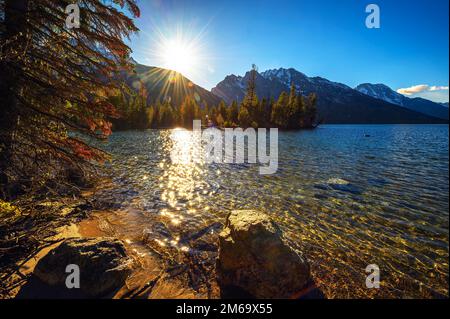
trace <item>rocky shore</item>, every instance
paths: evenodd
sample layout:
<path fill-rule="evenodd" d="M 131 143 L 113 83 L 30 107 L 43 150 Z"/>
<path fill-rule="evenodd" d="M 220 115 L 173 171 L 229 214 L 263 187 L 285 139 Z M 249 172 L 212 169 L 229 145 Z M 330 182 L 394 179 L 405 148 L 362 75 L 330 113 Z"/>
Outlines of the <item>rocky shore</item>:
<path fill-rule="evenodd" d="M 191 242 L 191 246 L 198 248 L 187 251 L 156 245 L 164 232 L 163 225 L 156 223 L 143 233 L 139 245 L 143 245 L 141 251 L 127 239 L 120 236 L 120 232 L 114 230 L 114 226 L 107 225 L 108 217 L 99 213 L 76 225 L 77 231 L 67 232 L 67 237 L 59 244 L 40 256 L 31 269 L 32 275 L 25 285 L 21 287 L 16 297 L 23 298 L 153 298 L 161 299 L 168 298 L 320 298 L 324 296 L 316 289 L 311 277 L 309 264 L 302 253 L 293 249 L 278 226 L 267 215 L 256 211 L 247 210 L 231 212 L 224 225 L 213 225 L 182 240 Z M 79 266 L 79 288 L 67 289 L 67 278 L 71 274 L 69 265 Z M 220 230 L 211 236 L 211 230 Z M 141 253 L 149 250 L 153 253 Z"/>
<path fill-rule="evenodd" d="M 223 297 L 234 298 L 238 296 L 246 296 L 250 298 L 269 299 L 311 297 L 314 293 L 317 298 L 321 295 L 315 289 L 311 275 L 309 263 L 301 252 L 295 250 L 289 243 L 276 223 L 263 213 L 251 210 L 234 211 L 228 216 L 224 230 L 219 234 L 219 255 L 217 259 L 217 278 Z"/>

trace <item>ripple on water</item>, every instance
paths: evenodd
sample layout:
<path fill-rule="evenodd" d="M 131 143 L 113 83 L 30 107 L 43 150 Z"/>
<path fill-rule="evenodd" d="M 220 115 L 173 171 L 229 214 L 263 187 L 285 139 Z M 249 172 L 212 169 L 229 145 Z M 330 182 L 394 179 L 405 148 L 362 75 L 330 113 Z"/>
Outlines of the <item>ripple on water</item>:
<path fill-rule="evenodd" d="M 113 154 L 111 173 L 114 178 L 115 188 L 99 193 L 97 201 L 116 209 L 139 209 L 145 213 L 121 219 L 139 239 L 145 230 L 162 244 L 194 252 L 200 249 L 215 250 L 213 237 L 201 237 L 196 240 L 188 240 L 189 236 L 195 237 L 211 230 L 217 233 L 230 209 L 257 209 L 267 212 L 277 221 L 293 243 L 306 253 L 311 262 L 314 275 L 329 297 L 432 297 L 441 294 L 448 295 L 448 126 L 407 125 L 389 126 L 325 126 L 311 132 L 279 132 L 279 171 L 273 176 L 258 176 L 258 165 L 252 164 L 233 165 L 194 163 L 183 165 L 172 163 L 170 153 L 175 144 L 170 138 L 170 131 L 139 131 L 114 133 L 105 149 Z M 383 288 L 376 292 L 364 289 L 365 267 L 373 262 L 379 265 L 383 275 Z M 186 142 L 177 144 L 190 148 L 190 134 L 185 134 Z M 371 138 L 360 138 L 369 133 Z"/>

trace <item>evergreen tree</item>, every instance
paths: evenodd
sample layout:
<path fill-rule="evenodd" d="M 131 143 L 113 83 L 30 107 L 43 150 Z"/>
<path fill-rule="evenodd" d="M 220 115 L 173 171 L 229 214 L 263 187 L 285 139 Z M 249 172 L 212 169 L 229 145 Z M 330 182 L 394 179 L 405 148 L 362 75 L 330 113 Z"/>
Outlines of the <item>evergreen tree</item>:
<path fill-rule="evenodd" d="M 282 128 L 286 128 L 288 123 L 287 122 L 287 110 L 289 103 L 289 98 L 288 94 L 284 91 L 280 94 L 278 101 L 275 104 L 272 113 L 272 121 L 277 127 Z"/>
<path fill-rule="evenodd" d="M 227 108 L 225 102 L 222 100 L 219 104 L 218 111 L 219 115 L 221 115 L 223 120 L 227 119 Z"/>
<path fill-rule="evenodd" d="M 219 113 L 216 118 L 216 121 L 217 125 L 222 127 L 224 125 L 225 121 L 221 113 L 219 111 Z"/>
<path fill-rule="evenodd" d="M 161 118 L 160 114 L 161 108 L 161 104 L 159 100 L 158 100 L 154 108 L 154 112 L 153 117 L 154 119 L 152 124 L 152 128 L 159 128 L 160 126 L 160 118 Z"/>
<path fill-rule="evenodd" d="M 296 90 L 294 83 L 291 84 L 291 85 L 289 97 L 289 102 L 285 110 L 286 114 L 285 113 L 286 128 L 291 129 L 295 129 L 299 128 L 300 124 L 300 110 L 297 97 Z"/>
<path fill-rule="evenodd" d="M 116 111 L 107 98 L 110 91 L 119 86 L 112 75 L 125 67 L 129 67 L 127 60 L 131 51 L 125 43 L 125 39 L 138 30 L 131 17 L 126 15 L 125 5 L 134 17 L 140 16 L 135 0 L 86 0 L 78 2 L 82 19 L 81 27 L 77 29 L 67 29 L 65 9 L 73 1 L 23 0 L 1 0 L 0 5 L 0 100 L 0 197 L 8 196 L 4 191 L 11 180 L 37 178 L 36 164 L 42 170 L 44 166 L 57 163 L 73 166 L 106 159 L 106 154 L 99 150 L 90 146 L 78 135 L 68 134 L 69 131 L 81 133 L 96 138 L 106 138 L 111 132 L 111 124 L 106 118 L 117 116 Z M 53 170 L 49 169 L 49 174 L 42 172 L 41 177 L 53 175 Z"/>
<path fill-rule="evenodd" d="M 297 98 L 296 90 L 294 82 L 291 83 L 289 98 L 289 107 L 290 105 L 293 109 L 294 108 L 296 107 L 295 102 L 296 104 L 296 96 Z"/>
<path fill-rule="evenodd" d="M 232 123 L 236 124 L 239 122 L 238 117 L 239 114 L 238 103 L 235 101 L 234 100 L 228 110 L 228 114 L 227 119 Z"/>
<path fill-rule="evenodd" d="M 160 109 L 159 116 L 159 128 L 170 128 L 174 126 L 176 122 L 175 120 L 174 122 L 174 113 L 172 108 L 169 102 L 167 100 L 166 102 L 162 104 Z"/>
<path fill-rule="evenodd" d="M 257 101 L 256 88 L 256 84 L 257 68 L 255 64 L 253 64 L 251 69 L 249 73 L 249 79 L 247 85 L 247 90 L 242 105 L 246 107 L 249 111 L 251 107 L 252 107 L 256 105 Z"/>
<path fill-rule="evenodd" d="M 312 93 L 308 95 L 305 112 L 304 116 L 305 120 L 305 125 L 308 129 L 309 128 L 313 127 L 316 117 L 317 109 L 316 107 L 317 97 L 315 93 Z"/>
<path fill-rule="evenodd" d="M 214 105 L 210 110 L 210 112 L 209 117 L 211 121 L 215 124 L 217 124 L 216 119 L 218 112 L 216 107 Z"/>
<path fill-rule="evenodd" d="M 150 106 L 147 110 L 146 115 L 147 128 L 152 128 L 154 124 L 154 120 L 155 110 L 154 106 Z"/>
<path fill-rule="evenodd" d="M 265 110 L 265 114 L 264 119 L 265 117 L 265 122 L 268 125 L 272 124 L 272 114 L 275 103 L 275 101 L 273 97 L 271 97 L 268 102 Z"/>
<path fill-rule="evenodd" d="M 241 106 L 238 117 L 238 120 L 241 127 L 246 128 L 251 126 L 252 122 L 250 115 L 246 106 Z"/>
<path fill-rule="evenodd" d="M 183 127 L 188 128 L 192 128 L 193 124 L 193 120 L 195 119 L 196 105 L 198 109 L 198 107 L 195 102 L 191 97 L 187 96 L 182 104 L 180 108 L 180 116 L 182 124 Z"/>
<path fill-rule="evenodd" d="M 258 104 L 258 105 L 255 116 L 255 122 L 258 123 L 259 127 L 266 127 L 268 126 L 270 122 L 266 120 L 267 116 L 266 115 L 267 105 L 268 103 L 266 99 L 264 97 Z"/>
<path fill-rule="evenodd" d="M 304 99 L 302 95 L 300 94 L 299 93 L 296 97 L 296 101 L 295 102 L 298 114 L 297 122 L 297 126 L 298 128 L 302 128 L 304 125 L 304 111 L 305 113 L 304 104 Z"/>

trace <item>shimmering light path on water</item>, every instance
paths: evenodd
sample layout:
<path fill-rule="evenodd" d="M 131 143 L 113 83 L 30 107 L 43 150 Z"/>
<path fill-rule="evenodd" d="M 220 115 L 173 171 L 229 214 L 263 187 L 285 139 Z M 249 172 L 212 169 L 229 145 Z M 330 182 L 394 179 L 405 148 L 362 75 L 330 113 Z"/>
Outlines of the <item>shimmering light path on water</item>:
<path fill-rule="evenodd" d="M 432 125 L 325 125 L 313 131 L 279 132 L 279 171 L 273 176 L 259 176 L 258 165 L 200 164 L 171 164 L 170 153 L 174 145 L 169 131 L 148 130 L 115 133 L 104 147 L 114 155 L 111 170 L 116 189 L 101 195 L 118 209 L 137 209 L 146 214 L 158 214 L 166 219 L 166 228 L 173 232 L 173 239 L 189 232 L 195 232 L 214 222 L 222 222 L 231 209 L 257 209 L 267 212 L 279 223 L 292 242 L 306 254 L 312 265 L 314 276 L 328 297 L 435 297 L 441 294 L 448 295 L 449 189 L 448 126 Z M 374 263 L 381 268 L 381 289 L 377 291 L 365 288 L 365 266 Z M 148 221 L 143 219 L 133 224 L 138 234 L 147 226 Z M 184 147 L 189 148 L 190 133 L 185 135 Z M 179 249 L 190 250 L 187 246 L 180 245 Z"/>

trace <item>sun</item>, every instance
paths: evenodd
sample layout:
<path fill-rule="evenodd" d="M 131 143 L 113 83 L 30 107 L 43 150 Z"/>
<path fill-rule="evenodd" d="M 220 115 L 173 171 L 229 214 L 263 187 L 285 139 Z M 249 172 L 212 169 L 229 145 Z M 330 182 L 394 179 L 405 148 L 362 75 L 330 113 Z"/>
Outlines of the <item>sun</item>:
<path fill-rule="evenodd" d="M 144 56 L 149 65 L 179 73 L 189 80 L 189 83 L 198 83 L 205 82 L 209 74 L 214 73 L 214 68 L 217 58 L 211 55 L 211 48 L 206 38 L 207 26 L 200 28 L 191 25 L 187 26 L 181 24 L 168 26 L 164 25 L 154 26 L 151 33 L 146 33 L 150 40 L 146 46 L 139 54 Z"/>
<path fill-rule="evenodd" d="M 190 43 L 179 38 L 174 39 L 169 39 L 164 41 L 161 46 L 161 51 L 160 55 L 163 61 L 163 67 L 183 74 L 190 74 L 195 71 L 198 66 L 199 59 L 198 54 L 194 42 Z"/>

